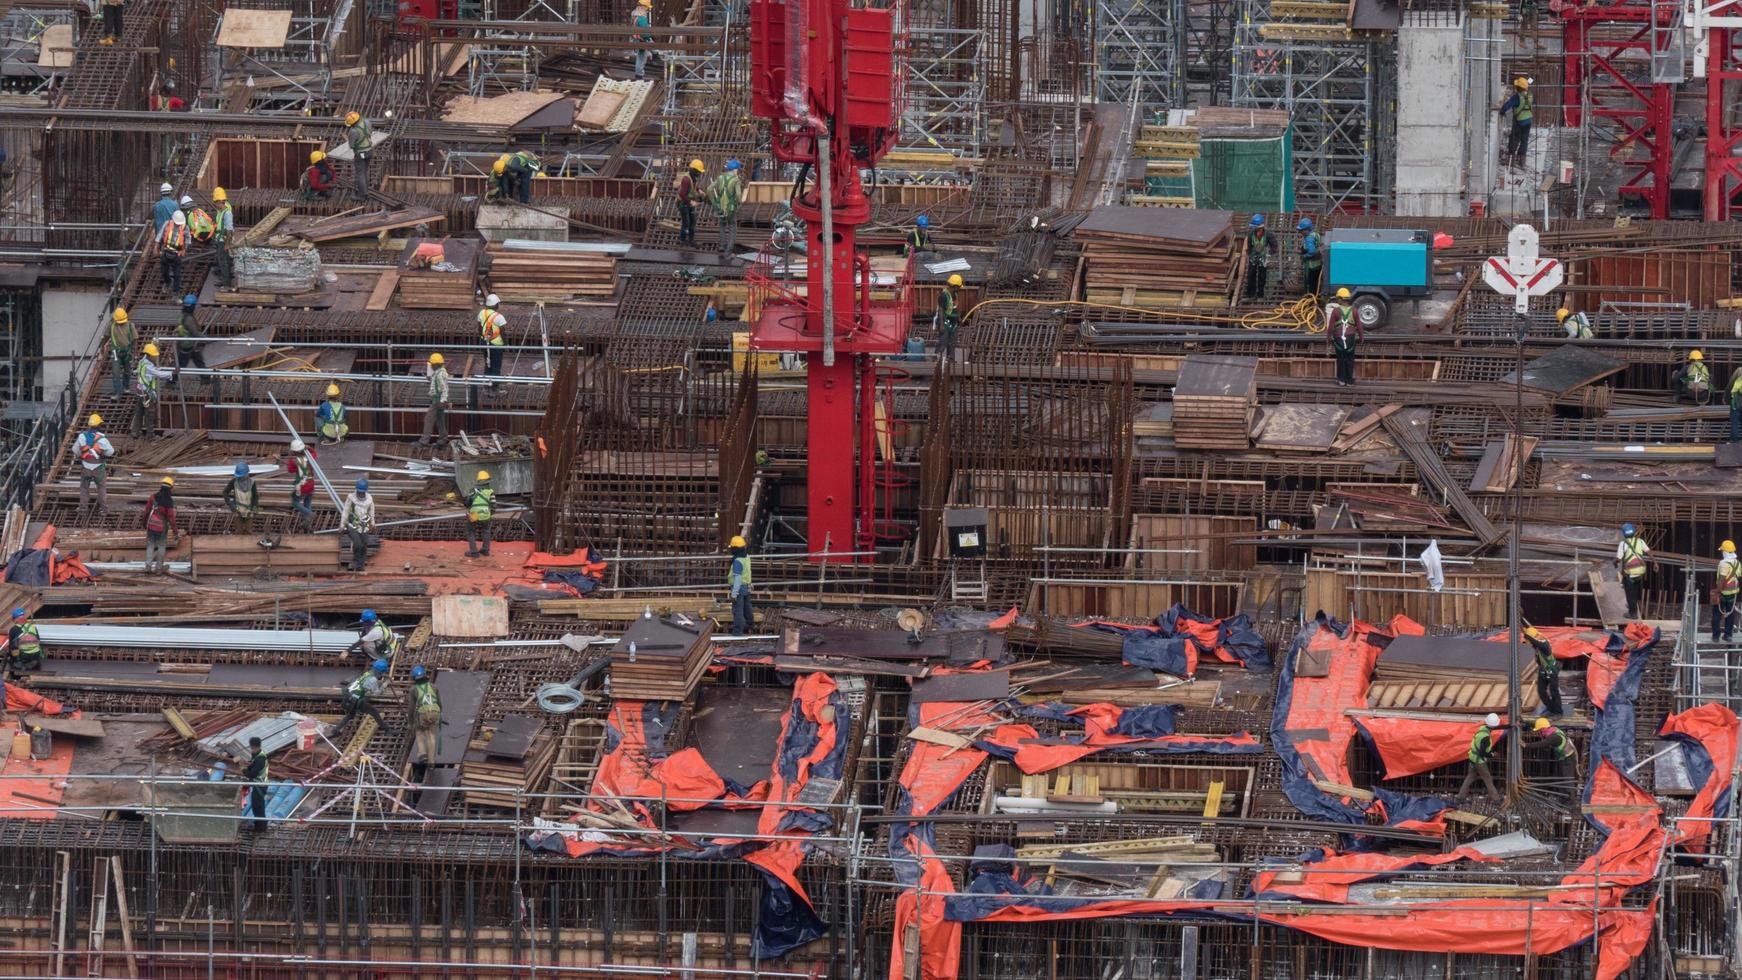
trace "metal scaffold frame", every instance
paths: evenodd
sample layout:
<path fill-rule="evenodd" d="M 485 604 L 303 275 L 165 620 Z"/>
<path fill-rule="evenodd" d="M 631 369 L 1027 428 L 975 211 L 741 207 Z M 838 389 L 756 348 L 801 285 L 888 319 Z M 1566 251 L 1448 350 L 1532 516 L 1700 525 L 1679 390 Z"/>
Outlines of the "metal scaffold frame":
<path fill-rule="evenodd" d="M 1182 103 L 1184 77 L 1180 67 L 1185 63 L 1189 21 L 1183 0 L 1105 0 L 1094 5 L 1096 96 L 1099 101 L 1133 105 L 1144 111 L 1176 106 Z"/>
<path fill-rule="evenodd" d="M 982 62 L 983 33 L 977 30 L 927 26 L 911 33 L 907 55 L 908 77 L 906 89 L 908 99 L 903 116 L 902 144 L 938 146 L 978 156 L 986 138 L 987 116 L 984 66 Z"/>
<path fill-rule="evenodd" d="M 1270 0 L 1243 0 L 1235 35 L 1232 104 L 1290 112 L 1293 127 L 1292 166 L 1299 207 L 1315 211 L 1381 211 L 1389 200 L 1392 150 L 1390 135 L 1395 127 L 1395 101 L 1387 95 L 1395 64 L 1395 36 L 1366 40 L 1280 39 L 1265 37 L 1262 29 L 1270 19 Z"/>
<path fill-rule="evenodd" d="M 0 17 L 0 72 L 8 81 L 20 84 L 19 94 L 39 94 L 52 88 L 68 69 L 41 66 L 38 56 L 45 33 L 54 26 L 68 25 L 72 33 L 67 42 L 76 48 L 78 28 L 77 17 L 71 9 L 41 9 L 13 8 Z"/>

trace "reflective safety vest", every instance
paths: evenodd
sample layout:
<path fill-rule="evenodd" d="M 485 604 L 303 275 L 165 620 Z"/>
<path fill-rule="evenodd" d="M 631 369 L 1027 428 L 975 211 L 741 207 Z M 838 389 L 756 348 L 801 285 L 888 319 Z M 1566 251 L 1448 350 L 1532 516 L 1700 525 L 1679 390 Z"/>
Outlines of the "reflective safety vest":
<path fill-rule="evenodd" d="M 1726 596 L 1736 596 L 1742 589 L 1742 562 L 1735 558 L 1725 558 L 1720 561 L 1717 567 L 1717 586 L 1720 594 Z"/>
<path fill-rule="evenodd" d="M 158 383 L 153 364 L 149 358 L 142 357 L 137 364 L 135 369 L 136 379 L 136 387 L 143 393 L 152 397 L 156 396 Z"/>
<path fill-rule="evenodd" d="M 33 623 L 26 623 L 20 627 L 20 633 L 15 647 L 12 652 L 16 656 L 34 656 L 40 654 L 41 650 L 39 627 Z"/>
<path fill-rule="evenodd" d="M 1491 759 L 1493 745 L 1491 730 L 1484 725 L 1477 729 L 1472 739 L 1468 755 L 1470 763 L 1485 764 Z"/>
<path fill-rule="evenodd" d="M 366 157 L 372 148 L 373 141 L 371 129 L 366 119 L 360 119 L 347 129 L 347 143 L 353 151 L 354 155 Z"/>
<path fill-rule="evenodd" d="M 1553 653 L 1551 645 L 1545 640 L 1536 640 L 1526 636 L 1526 640 L 1533 649 L 1540 674 L 1551 675 L 1558 674 L 1559 670 L 1558 660 Z"/>
<path fill-rule="evenodd" d="M 230 232 L 234 229 L 233 208 L 227 200 L 219 210 L 215 220 L 217 239 L 221 242 L 225 240 Z"/>
<path fill-rule="evenodd" d="M 184 253 L 187 245 L 187 228 L 172 221 L 164 225 L 160 241 L 165 252 Z"/>
<path fill-rule="evenodd" d="M 486 343 L 496 346 L 501 346 L 506 344 L 501 332 L 506 323 L 506 318 L 495 310 L 487 308 L 480 311 L 477 318 L 480 326 L 480 338 Z"/>
<path fill-rule="evenodd" d="M 328 411 L 328 423 L 334 425 L 340 425 L 344 423 L 346 415 L 346 410 L 344 405 L 341 401 L 335 400 L 329 400 L 326 404 Z"/>
<path fill-rule="evenodd" d="M 400 645 L 400 637 L 392 628 L 383 623 L 379 627 L 383 635 L 380 645 L 376 649 L 377 654 L 384 658 L 391 659 L 392 655 L 396 654 Z"/>
<path fill-rule="evenodd" d="M 1557 760 L 1567 760 L 1574 757 L 1575 751 L 1569 738 L 1558 728 L 1551 727 L 1543 733 L 1550 741 L 1550 746 L 1553 757 Z"/>
<path fill-rule="evenodd" d="M 299 488 L 308 481 L 314 479 L 314 470 L 312 462 L 305 452 L 294 457 L 297 481 Z"/>
<path fill-rule="evenodd" d="M 1732 405 L 1742 407 L 1742 370 L 1738 370 L 1733 376 L 1730 386 L 1730 396 Z"/>
<path fill-rule="evenodd" d="M 731 570 L 729 584 L 734 586 L 741 585 L 746 588 L 750 587 L 752 583 L 752 567 L 750 555 L 745 555 L 734 559 Z"/>
<path fill-rule="evenodd" d="M 1323 256 L 1319 246 L 1319 240 L 1316 233 L 1309 232 L 1302 238 L 1300 248 L 1303 267 L 1309 269 L 1315 269 L 1322 266 Z"/>
<path fill-rule="evenodd" d="M 104 434 L 96 430 L 90 430 L 80 436 L 77 443 L 81 462 L 92 463 L 99 463 L 103 460 L 99 445 L 105 438 Z"/>
<path fill-rule="evenodd" d="M 728 171 L 715 180 L 711 187 L 711 199 L 717 210 L 726 215 L 735 215 L 740 206 L 742 198 L 742 180 L 735 171 Z"/>
<path fill-rule="evenodd" d="M 207 238 L 215 232 L 216 226 L 211 216 L 203 209 L 197 207 L 187 214 L 187 227 L 196 238 Z"/>
<path fill-rule="evenodd" d="M 1686 377 L 1690 385 L 1697 384 L 1710 385 L 1710 368 L 1702 361 L 1689 361 L 1687 367 Z"/>
<path fill-rule="evenodd" d="M 359 500 L 357 505 L 347 509 L 346 522 L 349 527 L 361 529 L 366 529 L 368 525 L 368 519 L 365 513 L 366 509 Z"/>
<path fill-rule="evenodd" d="M 486 487 L 479 487 L 474 489 L 468 500 L 468 511 L 469 519 L 475 522 L 490 521 L 493 516 L 494 489 Z"/>
<path fill-rule="evenodd" d="M 1623 565 L 1626 575 L 1631 578 L 1639 578 L 1644 576 L 1646 572 L 1646 565 L 1645 556 L 1649 550 L 1647 545 L 1638 536 L 1626 539 L 1623 543 L 1624 554 Z"/>
<path fill-rule="evenodd" d="M 907 234 L 907 250 L 911 253 L 931 250 L 931 241 L 929 233 L 925 230 L 915 227 Z"/>
<path fill-rule="evenodd" d="M 1592 339 L 1595 334 L 1587 315 L 1582 312 L 1571 314 L 1565 324 L 1570 339 Z"/>
<path fill-rule="evenodd" d="M 348 684 L 345 689 L 346 693 L 352 697 L 361 699 L 367 696 L 366 682 L 374 675 L 372 671 L 363 674 Z"/>
<path fill-rule="evenodd" d="M 413 689 L 415 706 L 421 711 L 426 708 L 433 708 L 440 709 L 439 698 L 434 682 L 425 680 L 414 684 Z"/>
<path fill-rule="evenodd" d="M 1530 123 L 1533 117 L 1534 96 L 1526 89 L 1518 94 L 1518 102 L 1514 114 L 1514 121 L 1518 123 Z"/>

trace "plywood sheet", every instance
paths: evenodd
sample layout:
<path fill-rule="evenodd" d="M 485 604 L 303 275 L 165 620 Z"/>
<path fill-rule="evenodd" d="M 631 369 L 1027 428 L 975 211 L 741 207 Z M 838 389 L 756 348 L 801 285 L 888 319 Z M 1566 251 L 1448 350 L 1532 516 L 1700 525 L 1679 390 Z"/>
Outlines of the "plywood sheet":
<path fill-rule="evenodd" d="M 445 637 L 502 637 L 508 634 L 508 602 L 501 597 L 462 595 L 445 595 L 432 598 L 432 634 Z"/>
<path fill-rule="evenodd" d="M 561 92 L 540 89 L 529 92 L 515 92 L 488 97 L 459 96 L 450 101 L 440 117 L 443 121 L 507 126 L 518 122 L 563 97 Z"/>
<path fill-rule="evenodd" d="M 216 45 L 227 48 L 273 49 L 285 46 L 292 19 L 292 10 L 267 10 L 240 8 L 229 8 L 224 11 Z"/>
<path fill-rule="evenodd" d="M 608 125 L 627 99 L 627 93 L 595 89 L 588 97 L 585 103 L 576 115 L 575 120 L 577 127 L 589 129 L 603 129 Z"/>
<path fill-rule="evenodd" d="M 71 24 L 56 24 L 45 28 L 40 37 L 39 44 L 38 66 L 51 69 L 68 68 L 72 67 L 75 53 L 75 46 L 73 38 L 73 28 Z"/>
<path fill-rule="evenodd" d="M 1260 424 L 1262 428 L 1257 435 L 1256 446 L 1266 449 L 1308 451 L 1327 451 L 1335 441 L 1350 411 L 1347 407 L 1331 405 L 1306 405 L 1284 404 L 1264 408 Z"/>
<path fill-rule="evenodd" d="M 918 703 L 939 702 L 972 702 L 1007 697 L 1010 691 L 1009 670 L 996 670 L 943 675 L 915 683 L 911 700 Z"/>
<path fill-rule="evenodd" d="M 769 777 L 777 750 L 781 714 L 788 709 L 792 697 L 789 691 L 777 688 L 733 688 L 709 686 L 698 695 L 691 740 L 711 768 L 724 778 L 747 787 Z"/>

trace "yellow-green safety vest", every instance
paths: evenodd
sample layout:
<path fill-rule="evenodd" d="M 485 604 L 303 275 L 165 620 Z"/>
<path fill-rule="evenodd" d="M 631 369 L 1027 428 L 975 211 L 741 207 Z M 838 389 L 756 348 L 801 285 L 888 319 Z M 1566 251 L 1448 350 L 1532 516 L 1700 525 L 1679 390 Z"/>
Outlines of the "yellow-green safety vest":
<path fill-rule="evenodd" d="M 1734 596 L 1742 591 L 1742 560 L 1727 558 L 1720 561 L 1717 567 L 1717 583 L 1720 594 L 1727 596 Z"/>
<path fill-rule="evenodd" d="M 33 623 L 27 623 L 20 627 L 21 631 L 16 648 L 13 651 L 14 655 L 21 656 L 33 656 L 40 653 L 41 649 L 39 627 Z"/>
<path fill-rule="evenodd" d="M 1646 564 L 1644 556 L 1649 551 L 1643 540 L 1636 536 L 1623 541 L 1623 547 L 1626 553 L 1623 562 L 1624 569 L 1628 577 L 1635 578 L 1643 577 L 1646 572 Z"/>
<path fill-rule="evenodd" d="M 416 683 L 413 688 L 416 707 L 420 709 L 431 707 L 439 708 L 439 697 L 433 682 L 426 681 Z"/>
<path fill-rule="evenodd" d="M 1478 728 L 1472 740 L 1468 755 L 1469 761 L 1478 764 L 1485 764 L 1490 760 L 1492 752 L 1492 737 L 1491 730 L 1485 726 Z"/>
<path fill-rule="evenodd" d="M 468 500 L 468 514 L 471 521 L 478 522 L 492 520 L 493 512 L 494 490 L 487 487 L 476 487 Z"/>

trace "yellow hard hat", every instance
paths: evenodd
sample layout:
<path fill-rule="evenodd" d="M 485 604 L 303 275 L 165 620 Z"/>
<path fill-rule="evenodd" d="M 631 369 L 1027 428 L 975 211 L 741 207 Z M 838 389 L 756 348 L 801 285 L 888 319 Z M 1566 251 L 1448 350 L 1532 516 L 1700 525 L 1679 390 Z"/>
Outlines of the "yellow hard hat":
<path fill-rule="evenodd" d="M 338 397 L 340 394 L 340 389 L 338 385 L 330 383 L 326 390 L 326 395 L 329 397 Z"/>
<path fill-rule="evenodd" d="M 747 547 L 746 539 L 740 535 L 734 535 L 729 542 L 729 547 L 734 548 L 742 548 Z"/>
<path fill-rule="evenodd" d="M 1693 349 L 1689 355 L 1689 360 L 1694 361 L 1703 361 L 1703 352 L 1699 349 Z"/>
<path fill-rule="evenodd" d="M 432 353 L 428 359 L 428 363 L 432 365 L 441 365 L 445 362 L 443 356 L 439 353 Z"/>
<path fill-rule="evenodd" d="M 705 172 L 705 163 L 700 159 L 693 159 L 690 163 L 690 169 L 701 171 Z"/>
<path fill-rule="evenodd" d="M 1569 309 L 1564 307 L 1557 310 L 1556 315 L 1557 322 L 1563 321 L 1571 315 Z"/>
<path fill-rule="evenodd" d="M 1351 293 L 1345 286 L 1337 290 L 1335 297 L 1339 299 L 1347 299 L 1351 298 Z"/>
<path fill-rule="evenodd" d="M 481 469 L 477 471 L 475 478 L 478 481 L 487 481 L 491 479 L 490 473 L 486 470 Z"/>
<path fill-rule="evenodd" d="M 317 164 L 326 158 L 326 154 L 318 149 L 309 153 L 309 161 L 311 165 Z"/>
<path fill-rule="evenodd" d="M 93 413 L 88 418 L 88 424 L 94 427 L 102 424 L 104 419 L 98 414 Z"/>
<path fill-rule="evenodd" d="M 143 351 L 147 356 L 156 357 L 160 355 L 160 351 L 155 343 L 148 343 L 144 346 Z"/>
<path fill-rule="evenodd" d="M 1533 731 L 1539 732 L 1550 727 L 1551 723 L 1546 717 L 1538 717 L 1533 725 Z"/>
<path fill-rule="evenodd" d="M 353 125 L 358 122 L 361 118 L 359 113 L 355 111 L 351 111 L 346 114 L 344 118 L 345 125 Z"/>
<path fill-rule="evenodd" d="M 1525 636 L 1535 639 L 1541 640 L 1543 637 L 1539 630 L 1533 626 L 1527 626 L 1523 632 Z"/>
<path fill-rule="evenodd" d="M 506 165 L 508 157 L 505 155 L 495 161 L 492 168 L 493 173 L 500 175 L 505 172 Z"/>
<path fill-rule="evenodd" d="M 112 317 L 115 323 L 120 324 L 124 324 L 128 322 L 129 316 L 125 309 L 118 307 L 113 311 Z"/>
<path fill-rule="evenodd" d="M 1719 545 L 1720 551 L 1727 552 L 1731 552 L 1735 551 L 1735 545 L 1733 541 L 1726 539 Z"/>
<path fill-rule="evenodd" d="M 1521 76 L 1515 79 L 1512 84 L 1515 87 L 1522 90 L 1528 90 L 1530 82 L 1527 78 Z"/>
<path fill-rule="evenodd" d="M 161 485 L 173 487 L 175 483 L 173 476 L 165 476 L 160 481 Z"/>
<path fill-rule="evenodd" d="M 960 287 L 964 285 L 964 280 L 960 274 L 952 274 L 947 281 L 949 286 Z"/>
<path fill-rule="evenodd" d="M 212 200 L 215 202 L 222 202 L 227 201 L 227 194 L 224 188 L 220 186 L 213 189 L 212 194 Z"/>

